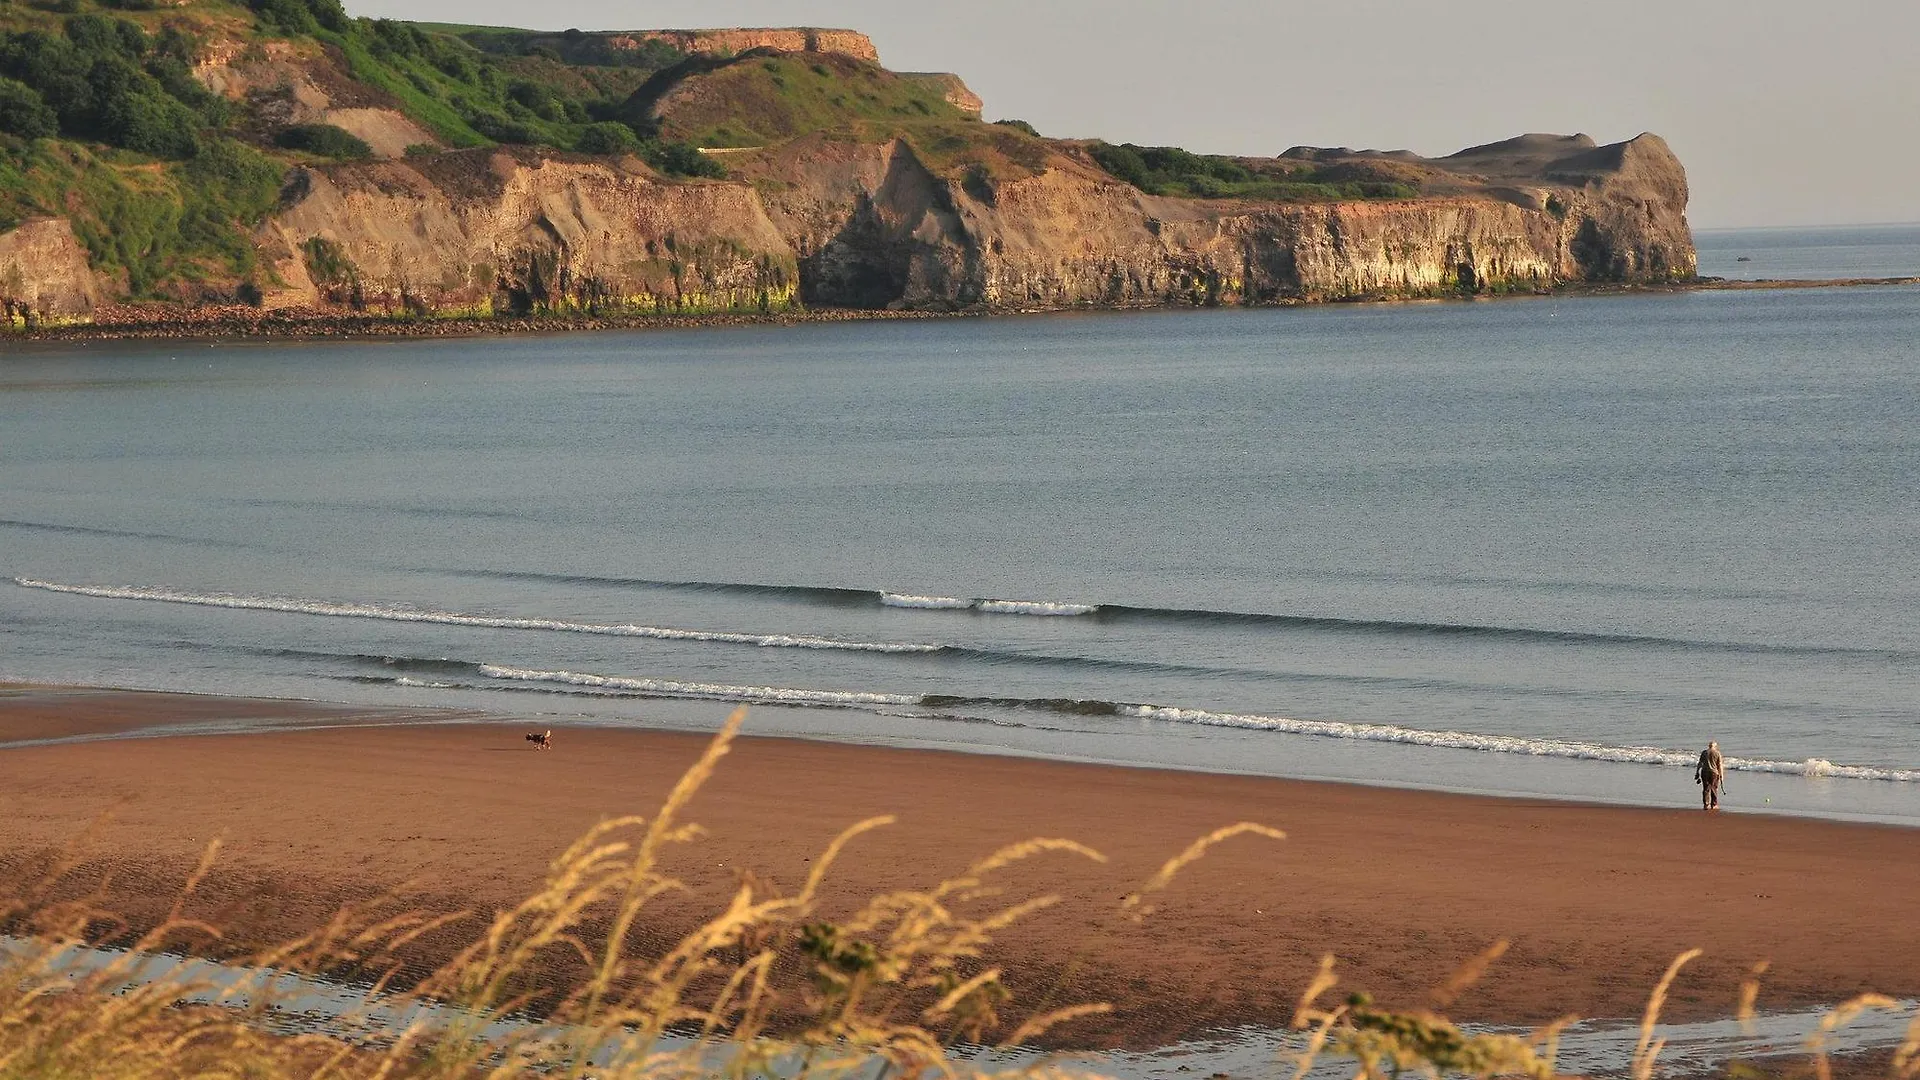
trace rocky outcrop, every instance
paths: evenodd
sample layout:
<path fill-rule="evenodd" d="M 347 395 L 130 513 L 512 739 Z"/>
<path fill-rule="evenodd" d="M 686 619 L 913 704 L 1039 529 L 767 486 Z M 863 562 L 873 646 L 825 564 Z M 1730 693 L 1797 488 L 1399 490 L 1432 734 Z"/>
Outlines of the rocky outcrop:
<path fill-rule="evenodd" d="M 956 74 L 933 72 L 901 72 L 900 77 L 924 82 L 936 88 L 945 100 L 963 113 L 978 119 L 984 110 L 984 101 L 967 86 L 962 78 Z"/>
<path fill-rule="evenodd" d="M 65 219 L 45 218 L 28 221 L 0 235 L 0 325 L 22 329 L 88 320 L 101 299 L 85 251 Z"/>
<path fill-rule="evenodd" d="M 812 28 L 734 28 L 726 29 L 640 31 L 616 35 L 608 39 L 615 47 L 636 48 L 644 41 L 661 41 L 689 54 L 736 54 L 758 48 L 768 48 L 785 52 L 833 53 L 872 63 L 879 63 L 878 50 L 866 34 L 851 30 Z"/>
<path fill-rule="evenodd" d="M 1693 276 L 1693 249 L 1685 218 L 1685 174 L 1662 142 L 1644 137 L 1613 147 L 1582 146 L 1553 159 L 1554 172 L 1528 176 L 1527 190 L 1462 176 L 1454 194 L 1417 199 L 1296 205 L 1156 198 L 1063 158 L 1027 175 L 998 180 L 977 170 L 956 178 L 937 176 L 903 140 L 876 148 L 805 142 L 765 160 L 769 216 L 797 249 L 803 299 L 811 304 L 905 308 L 1113 306 L 1187 302 L 1252 304 L 1533 290 L 1573 281 L 1664 281 Z"/>
<path fill-rule="evenodd" d="M 634 158 L 612 163 L 499 150 L 442 154 L 399 162 L 302 170 L 295 178 L 284 209 L 256 237 L 283 285 L 265 296 L 269 306 L 342 306 L 362 310 L 429 315 L 547 312 L 782 310 L 796 298 L 798 276 L 790 248 L 767 220 L 755 191 L 743 185 L 713 182 L 663 183 Z"/>

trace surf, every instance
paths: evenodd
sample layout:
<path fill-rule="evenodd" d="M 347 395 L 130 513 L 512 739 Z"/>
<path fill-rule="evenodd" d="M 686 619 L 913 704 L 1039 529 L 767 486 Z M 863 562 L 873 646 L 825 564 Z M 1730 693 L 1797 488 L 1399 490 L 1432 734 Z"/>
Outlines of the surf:
<path fill-rule="evenodd" d="M 790 648 L 897 654 L 932 653 L 941 646 L 919 643 L 857 641 L 808 635 L 746 633 L 675 628 L 635 624 L 584 623 L 557 619 L 497 616 L 379 604 L 341 602 L 315 599 L 188 592 L 158 587 L 77 585 L 16 577 L 16 584 L 25 588 L 94 598 L 141 601 L 337 618 L 348 618 L 514 630 L 539 631 L 744 645 L 768 648 Z"/>

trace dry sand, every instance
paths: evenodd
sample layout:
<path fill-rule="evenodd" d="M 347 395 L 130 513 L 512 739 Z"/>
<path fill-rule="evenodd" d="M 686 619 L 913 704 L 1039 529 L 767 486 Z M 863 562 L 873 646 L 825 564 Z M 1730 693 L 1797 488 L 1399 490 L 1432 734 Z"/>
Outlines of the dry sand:
<path fill-rule="evenodd" d="M 1756 960 L 1772 960 L 1762 1008 L 1827 1004 L 1866 989 L 1920 996 L 1920 830 L 1697 811 L 1681 777 L 1672 810 L 1621 808 L 751 738 L 742 740 L 688 814 L 712 834 L 679 854 L 674 870 L 694 889 L 648 929 L 658 942 L 692 926 L 749 867 L 791 888 L 840 828 L 873 814 L 898 814 L 898 825 L 860 838 L 837 867 L 824 914 L 844 913 L 880 888 L 930 884 L 1005 843 L 1032 836 L 1073 837 L 1111 856 L 1105 867 L 1060 857 L 1025 865 L 1006 879 L 1019 892 L 1058 891 L 1062 905 L 1005 935 L 991 953 L 1031 1000 L 1066 972 L 1070 999 L 1114 1001 L 1119 1012 L 1077 1035 L 1089 1043 L 1153 1046 L 1226 1023 L 1282 1024 L 1322 953 L 1338 955 L 1346 988 L 1367 989 L 1388 1004 L 1415 1005 L 1460 962 L 1499 937 L 1514 947 L 1452 1010 L 1457 1019 L 1528 1023 L 1565 1015 L 1633 1017 L 1673 955 L 1694 946 L 1707 952 L 1677 983 L 1668 1015 L 1681 1019 L 1730 1014 L 1740 978 Z M 29 746 L 0 750 L 0 873 L 20 881 L 105 812 L 70 888 L 112 872 L 111 901 L 138 917 L 162 912 L 207 840 L 223 836 L 226 851 L 196 910 L 225 917 L 238 946 L 273 940 L 344 902 L 403 886 L 421 906 L 492 911 L 533 889 L 554 853 L 605 816 L 650 812 L 706 740 L 685 734 L 561 729 L 554 752 L 535 752 L 517 725 L 452 725 L 318 730 Z M 327 707 L 159 695 L 17 689 L 0 695 L 0 742 L 222 714 L 326 720 Z M 1118 900 L 1196 836 L 1243 819 L 1286 829 L 1285 842 L 1245 837 L 1221 845 L 1182 875 L 1140 926 L 1118 916 Z"/>

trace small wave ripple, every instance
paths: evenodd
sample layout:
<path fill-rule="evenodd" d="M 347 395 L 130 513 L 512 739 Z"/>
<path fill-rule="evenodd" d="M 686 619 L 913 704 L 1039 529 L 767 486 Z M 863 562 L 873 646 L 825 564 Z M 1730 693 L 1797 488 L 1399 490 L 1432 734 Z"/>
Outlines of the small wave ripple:
<path fill-rule="evenodd" d="M 77 585 L 18 578 L 14 581 L 21 587 L 96 598 L 150 601 L 234 609 L 500 629 L 566 632 L 597 635 L 748 645 L 773 648 L 797 648 L 899 654 L 938 652 L 941 646 L 917 643 L 855 641 L 807 635 L 761 634 L 684 629 L 633 624 L 595 624 L 543 618 L 502 617 L 380 604 L 348 603 L 298 598 L 193 593 L 157 587 Z"/>
<path fill-rule="evenodd" d="M 919 704 L 918 696 L 866 692 L 718 684 L 660 679 L 611 676 L 565 671 L 547 671 L 483 664 L 478 666 L 479 673 L 493 679 L 529 682 L 545 682 L 669 697 L 713 699 L 741 703 L 800 704 L 839 706 L 907 706 Z"/>
<path fill-rule="evenodd" d="M 1907 662 L 1920 657 L 1914 651 L 1832 644 L 1709 640 L 1636 633 L 1401 619 L 1366 619 L 1340 616 L 1127 604 L 973 598 L 838 587 L 672 580 L 514 571 L 462 571 L 471 576 L 617 588 L 740 595 L 791 603 L 838 607 L 878 606 L 917 610 L 1048 616 L 1090 616 L 1102 621 L 1275 629 L 1370 636 L 1481 639 L 1570 646 L 1592 645 L 1684 651 L 1695 650 L 1740 654 L 1842 657 L 1873 661 Z"/>

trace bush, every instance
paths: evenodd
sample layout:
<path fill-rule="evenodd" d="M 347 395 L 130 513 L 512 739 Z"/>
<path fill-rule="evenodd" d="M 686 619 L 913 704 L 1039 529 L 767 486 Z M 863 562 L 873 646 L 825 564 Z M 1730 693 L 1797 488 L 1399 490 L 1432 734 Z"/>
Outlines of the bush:
<path fill-rule="evenodd" d="M 313 34 L 322 29 L 341 34 L 349 33 L 354 26 L 338 0 L 248 0 L 248 5 L 270 27 L 290 35 Z"/>
<path fill-rule="evenodd" d="M 371 159 L 375 154 L 368 143 L 343 129 L 331 124 L 315 123 L 290 126 L 276 135 L 275 142 L 278 146 L 340 161 L 362 161 Z"/>
<path fill-rule="evenodd" d="M 683 142 L 667 142 L 653 145 L 646 154 L 646 160 L 657 169 L 675 176 L 721 179 L 726 176 L 726 170 L 720 163 L 691 145 Z"/>
<path fill-rule="evenodd" d="M 582 132 L 575 144 L 576 151 L 591 154 L 619 154 L 631 151 L 638 147 L 639 141 L 630 128 L 623 124 L 612 122 L 601 122 L 588 125 Z"/>
<path fill-rule="evenodd" d="M 1037 138 L 1041 137 L 1040 132 L 1029 122 L 1023 120 L 1010 118 L 994 121 L 995 125 L 1014 129 Z"/>
<path fill-rule="evenodd" d="M 125 148 L 159 157 L 189 159 L 200 151 L 199 118 L 173 98 L 137 93 L 127 93 L 113 97 L 103 110 L 102 127 L 111 142 Z"/>
<path fill-rule="evenodd" d="M 539 144 L 542 140 L 539 132 L 527 124 L 490 113 L 480 113 L 469 118 L 470 127 L 487 138 L 501 143 L 522 144 Z"/>
<path fill-rule="evenodd" d="M 521 105 L 537 118 L 548 121 L 562 121 L 567 117 L 564 101 L 547 86 L 523 80 L 516 80 L 509 84 L 506 95 L 509 102 Z"/>
<path fill-rule="evenodd" d="M 1419 194 L 1417 186 L 1398 181 L 1354 179 L 1335 170 L 1303 169 L 1280 163 L 1248 163 L 1224 156 L 1194 154 L 1178 147 L 1144 147 L 1128 144 L 1093 143 L 1086 150 L 1105 172 L 1150 194 L 1204 198 L 1239 198 L 1293 201 L 1310 201 L 1411 198 Z"/>
<path fill-rule="evenodd" d="M 59 129 L 58 116 L 32 87 L 13 79 L 0 76 L 0 131 L 28 138 L 49 137 L 57 134 Z"/>
<path fill-rule="evenodd" d="M 116 54 L 131 60 L 138 60 L 146 55 L 149 45 L 145 32 L 135 23 L 98 14 L 89 13 L 70 17 L 64 22 L 65 37 L 84 53 L 97 54 Z"/>
<path fill-rule="evenodd" d="M 1115 145 L 1104 143 L 1096 143 L 1089 148 L 1089 154 L 1104 171 L 1143 190 L 1151 190 L 1151 180 L 1146 163 L 1136 147 L 1129 145 Z"/>

